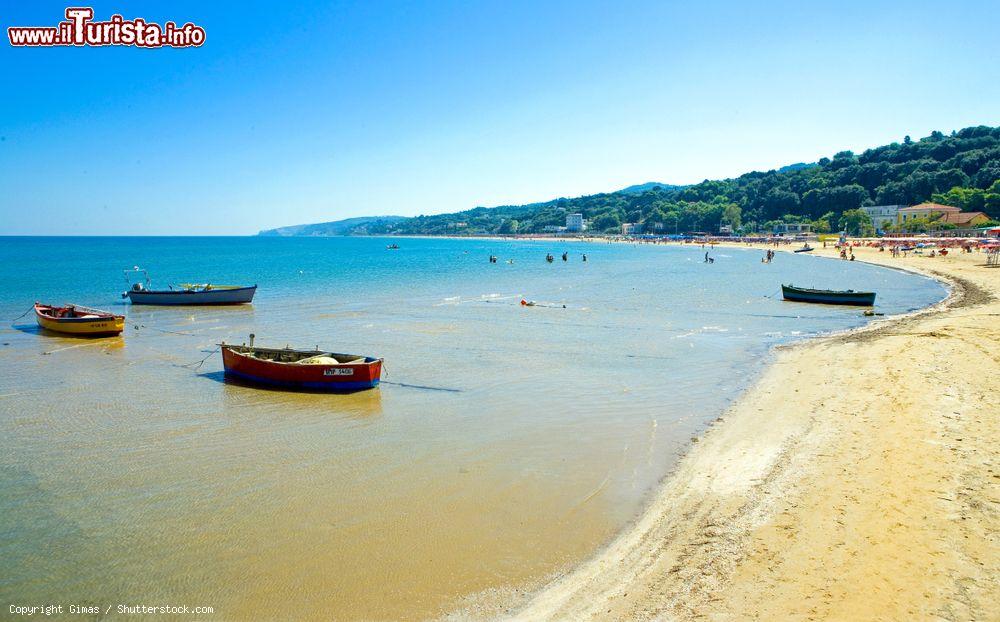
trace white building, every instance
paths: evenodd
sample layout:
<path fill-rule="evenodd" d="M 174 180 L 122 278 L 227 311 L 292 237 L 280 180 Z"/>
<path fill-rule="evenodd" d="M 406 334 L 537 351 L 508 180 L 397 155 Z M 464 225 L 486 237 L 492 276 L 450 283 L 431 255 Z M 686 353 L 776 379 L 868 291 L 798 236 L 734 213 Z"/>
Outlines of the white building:
<path fill-rule="evenodd" d="M 883 205 L 879 206 L 867 206 L 859 208 L 866 213 L 870 218 L 876 231 L 883 231 L 886 224 L 895 224 L 897 220 L 899 210 L 906 206 L 901 205 Z"/>
<path fill-rule="evenodd" d="M 586 230 L 586 224 L 581 213 L 575 213 L 566 215 L 566 226 L 565 228 L 567 232 L 581 232 Z"/>
<path fill-rule="evenodd" d="M 623 223 L 621 226 L 622 235 L 637 235 L 642 233 L 642 227 L 641 223 Z"/>

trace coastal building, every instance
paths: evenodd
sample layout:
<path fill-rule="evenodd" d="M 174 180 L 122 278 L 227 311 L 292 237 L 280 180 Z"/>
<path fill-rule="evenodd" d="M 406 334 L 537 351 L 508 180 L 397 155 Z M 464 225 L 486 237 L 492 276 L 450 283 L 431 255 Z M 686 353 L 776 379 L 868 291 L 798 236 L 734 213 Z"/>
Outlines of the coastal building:
<path fill-rule="evenodd" d="M 547 233 L 561 233 L 566 231 L 566 227 L 557 226 L 553 225 L 549 225 L 544 227 L 543 231 Z"/>
<path fill-rule="evenodd" d="M 774 228 L 774 233 L 781 235 L 808 235 L 812 233 L 812 223 L 779 223 Z"/>
<path fill-rule="evenodd" d="M 989 218 L 984 212 L 949 212 L 942 215 L 938 222 L 953 224 L 960 228 L 972 228 L 989 221 Z"/>
<path fill-rule="evenodd" d="M 567 214 L 566 219 L 566 226 L 565 228 L 567 232 L 581 232 L 586 230 L 586 222 L 584 221 L 582 213 L 574 213 L 572 214 Z"/>
<path fill-rule="evenodd" d="M 621 226 L 622 235 L 636 235 L 642 233 L 642 223 L 623 223 Z"/>
<path fill-rule="evenodd" d="M 878 206 L 864 206 L 859 208 L 869 216 L 877 232 L 884 231 L 886 224 L 896 224 L 899 210 L 907 207 L 903 205 L 880 205 Z"/>
<path fill-rule="evenodd" d="M 899 209 L 897 213 L 897 223 L 905 223 L 917 219 L 925 219 L 934 214 L 943 215 L 951 213 L 957 213 L 962 210 L 956 207 L 927 202 L 913 206 Z"/>

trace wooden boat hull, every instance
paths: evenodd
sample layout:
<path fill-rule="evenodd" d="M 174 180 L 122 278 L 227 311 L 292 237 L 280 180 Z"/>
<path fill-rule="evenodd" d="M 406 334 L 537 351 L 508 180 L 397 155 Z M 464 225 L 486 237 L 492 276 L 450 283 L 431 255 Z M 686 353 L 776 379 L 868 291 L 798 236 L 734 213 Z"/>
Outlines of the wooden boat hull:
<path fill-rule="evenodd" d="M 874 306 L 876 292 L 864 292 L 821 290 L 794 287 L 782 285 L 783 298 L 788 301 L 822 304 L 828 304 L 858 306 Z"/>
<path fill-rule="evenodd" d="M 309 365 L 275 362 L 247 356 L 244 352 L 250 349 L 242 346 L 221 345 L 225 374 L 230 377 L 255 384 L 289 389 L 332 392 L 352 392 L 375 388 L 379 385 L 383 360 L 370 357 L 358 357 L 364 359 L 364 363 L 354 364 L 324 365 Z"/>
<path fill-rule="evenodd" d="M 246 304 L 252 302 L 257 286 L 232 289 L 222 289 L 202 291 L 176 290 L 128 290 L 124 295 L 129 298 L 132 304 L 143 305 L 161 305 L 174 306 L 197 305 L 231 305 Z"/>
<path fill-rule="evenodd" d="M 47 315 L 36 304 L 35 311 L 37 325 L 46 330 L 76 336 L 101 337 L 120 335 L 124 331 L 125 323 L 125 316 L 115 315 L 108 317 L 87 318 L 83 317 L 54 318 Z"/>

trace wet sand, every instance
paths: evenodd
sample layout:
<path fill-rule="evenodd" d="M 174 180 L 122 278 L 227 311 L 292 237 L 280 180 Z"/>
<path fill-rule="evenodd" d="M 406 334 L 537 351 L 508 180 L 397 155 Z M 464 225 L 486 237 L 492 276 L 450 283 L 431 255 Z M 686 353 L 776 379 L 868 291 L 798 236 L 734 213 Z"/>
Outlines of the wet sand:
<path fill-rule="evenodd" d="M 643 619 L 837 619 L 1000 619 L 1000 462 L 1000 268 L 987 268 L 985 254 L 895 258 L 872 249 L 857 249 L 858 259 L 932 274 L 952 284 L 952 295 L 940 305 L 904 318 L 877 322 L 861 331 L 818 339 L 783 349 L 758 383 L 705 434 L 666 480 L 643 516 L 594 558 L 547 586 L 513 617 L 526 620 Z M 834 256 L 832 247 L 815 253 Z"/>

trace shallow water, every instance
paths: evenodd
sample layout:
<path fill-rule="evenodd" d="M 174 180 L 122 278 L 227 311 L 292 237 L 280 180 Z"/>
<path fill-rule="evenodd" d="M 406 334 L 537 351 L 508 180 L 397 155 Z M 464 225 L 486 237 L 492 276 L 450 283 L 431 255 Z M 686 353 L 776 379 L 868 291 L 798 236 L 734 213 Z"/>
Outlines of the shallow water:
<path fill-rule="evenodd" d="M 84 304 L 126 312 L 128 328 L 121 339 L 78 340 L 38 331 L 30 314 L 0 331 L 0 600 L 10 603 L 164 604 L 215 607 L 215 618 L 420 619 L 468 604 L 470 594 L 518 589 L 590 554 L 638 513 L 646 496 L 690 442 L 763 367 L 769 347 L 800 337 L 864 324 L 861 310 L 781 302 L 778 284 L 878 290 L 878 310 L 890 314 L 927 306 L 946 295 L 940 284 L 923 277 L 861 264 L 784 253 L 765 266 L 760 252 L 718 248 L 707 265 L 701 247 L 663 247 L 524 241 L 401 239 L 399 250 L 386 251 L 388 240 L 368 238 L 0 238 L 0 318 L 15 318 L 35 300 Z M 342 396 L 262 390 L 224 382 L 218 353 L 193 368 L 220 340 L 243 342 L 253 332 L 261 345 L 321 348 L 386 357 L 385 384 L 378 390 Z M 121 302 L 122 267 L 148 267 L 156 285 L 177 282 L 260 283 L 254 305 L 240 308 L 135 308 Z M 541 303 L 526 309 L 517 303 L 522 297 Z"/>

